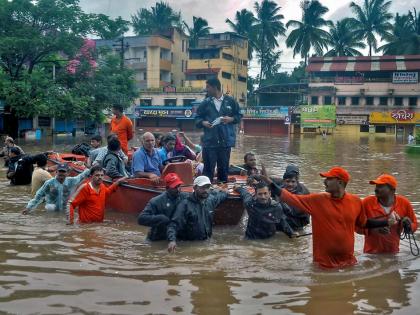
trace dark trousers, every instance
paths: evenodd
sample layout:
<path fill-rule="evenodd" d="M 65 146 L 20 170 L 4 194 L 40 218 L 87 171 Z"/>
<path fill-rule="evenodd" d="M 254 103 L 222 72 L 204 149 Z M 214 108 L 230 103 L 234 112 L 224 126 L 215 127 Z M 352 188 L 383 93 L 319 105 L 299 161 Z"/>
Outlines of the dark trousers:
<path fill-rule="evenodd" d="M 214 175 L 214 171 L 217 163 L 217 180 L 220 182 L 227 182 L 230 158 L 231 148 L 229 147 L 209 147 L 211 148 L 204 147 L 202 156 L 204 165 L 203 175 L 209 177 L 210 180 L 213 181 Z"/>

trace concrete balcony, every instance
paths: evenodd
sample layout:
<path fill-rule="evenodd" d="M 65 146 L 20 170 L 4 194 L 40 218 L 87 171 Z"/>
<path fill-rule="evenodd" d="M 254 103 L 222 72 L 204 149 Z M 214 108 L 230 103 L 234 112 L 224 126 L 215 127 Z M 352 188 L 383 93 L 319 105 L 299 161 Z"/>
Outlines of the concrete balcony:
<path fill-rule="evenodd" d="M 160 70 L 164 70 L 170 72 L 171 72 L 172 66 L 172 64 L 170 60 L 160 59 Z"/>

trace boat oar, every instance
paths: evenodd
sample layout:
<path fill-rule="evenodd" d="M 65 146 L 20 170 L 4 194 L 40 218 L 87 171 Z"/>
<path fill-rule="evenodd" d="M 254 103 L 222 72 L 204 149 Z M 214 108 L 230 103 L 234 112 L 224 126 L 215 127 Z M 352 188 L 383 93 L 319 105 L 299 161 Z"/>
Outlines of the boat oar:
<path fill-rule="evenodd" d="M 297 238 L 307 236 L 312 235 L 312 232 L 307 232 L 309 233 L 300 234 L 296 236 Z"/>

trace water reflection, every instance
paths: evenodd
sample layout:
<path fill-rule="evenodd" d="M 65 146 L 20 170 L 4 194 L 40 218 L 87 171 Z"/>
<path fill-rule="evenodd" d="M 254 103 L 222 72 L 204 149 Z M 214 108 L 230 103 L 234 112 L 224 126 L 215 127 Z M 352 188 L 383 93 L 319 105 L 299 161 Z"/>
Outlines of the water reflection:
<path fill-rule="evenodd" d="M 40 208 L 33 216 L 21 216 L 20 212 L 29 199 L 29 187 L 10 187 L 4 177 L 4 171 L 0 171 L 1 200 L 0 206 L 0 308 L 2 313 L 21 314 L 80 314 L 87 313 L 132 314 L 154 313 L 171 314 L 291 314 L 385 314 L 397 311 L 402 314 L 416 314 L 420 305 L 417 295 L 420 289 L 419 273 L 420 263 L 410 255 L 406 243 L 401 244 L 401 253 L 396 256 L 375 256 L 362 254 L 363 237 L 356 236 L 356 255 L 359 261 L 357 266 L 344 270 L 326 272 L 313 267 L 311 236 L 291 240 L 281 233 L 266 241 L 247 241 L 243 239 L 246 220 L 236 227 L 215 227 L 213 239 L 205 242 L 180 243 L 176 255 L 167 255 L 165 242 L 149 243 L 145 241 L 147 229 L 136 225 L 134 216 L 107 212 L 104 224 L 84 226 L 66 226 L 63 216 L 47 213 Z M 233 162 L 240 163 L 245 152 L 255 151 L 258 159 L 266 164 L 273 174 L 281 175 L 288 163 L 300 165 L 302 182 L 315 192 L 324 190 L 318 173 L 335 165 L 344 165 L 352 175 L 349 191 L 363 196 L 373 193 L 373 187 L 366 182 L 385 171 L 392 172 L 399 180 L 399 192 L 408 197 L 416 207 L 420 204 L 420 187 L 416 184 L 420 174 L 419 157 L 405 155 L 402 145 L 391 138 L 378 138 L 370 137 L 354 138 L 330 136 L 325 140 L 318 136 L 306 136 L 271 138 L 242 136 L 238 139 L 239 147 L 233 154 Z M 60 138 L 53 148 L 58 151 L 70 150 L 76 141 L 71 138 Z M 24 151 L 35 152 L 48 149 L 52 146 L 46 142 L 40 143 L 23 143 Z"/>

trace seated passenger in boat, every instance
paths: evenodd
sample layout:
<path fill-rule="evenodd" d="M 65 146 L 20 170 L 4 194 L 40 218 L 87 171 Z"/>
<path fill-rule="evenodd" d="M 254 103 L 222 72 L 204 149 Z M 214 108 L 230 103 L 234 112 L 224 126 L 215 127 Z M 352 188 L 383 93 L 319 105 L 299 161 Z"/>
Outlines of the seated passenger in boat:
<path fill-rule="evenodd" d="M 7 175 L 6 175 L 12 185 L 27 185 L 31 183 L 32 174 L 33 170 L 33 165 L 34 161 L 32 157 L 23 155 L 20 150 L 16 147 L 11 147 L 9 154 L 9 161 Z"/>
<path fill-rule="evenodd" d="M 45 200 L 46 204 L 44 208 L 48 211 L 64 211 L 66 207 L 69 198 L 76 188 L 83 180 L 89 176 L 90 169 L 85 169 L 82 173 L 74 177 L 68 176 L 69 168 L 65 162 L 57 166 L 57 173 L 55 177 L 46 181 L 42 187 L 37 192 L 34 198 L 30 200 L 26 207 L 21 213 L 25 215 L 32 211 Z"/>
<path fill-rule="evenodd" d="M 142 138 L 143 142 L 143 146 L 136 151 L 133 155 L 132 162 L 132 173 L 134 177 L 143 178 L 147 178 L 157 183 L 160 181 L 161 171 L 163 167 L 162 162 L 157 149 L 155 147 L 155 139 L 152 133 L 146 131 Z"/>
<path fill-rule="evenodd" d="M 101 147 L 102 141 L 102 137 L 99 135 L 95 135 L 91 137 L 90 142 L 91 150 L 94 150 L 100 147 Z"/>
<path fill-rule="evenodd" d="M 218 205 L 228 197 L 228 193 L 221 190 L 210 192 L 211 183 L 209 178 L 205 176 L 199 176 L 194 180 L 193 187 L 194 191 L 188 197 L 181 201 L 177 207 L 173 217 L 167 228 L 167 237 L 169 242 L 168 246 L 168 250 L 170 253 L 174 252 L 177 245 L 176 243 L 176 239 L 193 241 L 194 240 L 205 240 L 211 237 L 212 233 L 214 211 Z"/>
<path fill-rule="evenodd" d="M 257 168 L 257 162 L 255 154 L 251 152 L 249 152 L 244 155 L 244 164 L 239 166 L 230 166 L 229 171 L 229 175 L 237 175 L 248 176 L 259 175 L 263 172 L 261 170 Z"/>
<path fill-rule="evenodd" d="M 95 165 L 102 164 L 103 160 L 106 155 L 108 151 L 108 146 L 103 146 L 96 149 L 90 151 L 89 154 L 88 162 L 87 163 L 88 167 Z M 118 153 L 118 154 L 124 162 L 126 166 L 128 162 L 128 158 L 122 150 L 121 149 Z M 107 144 L 113 139 L 118 139 L 118 136 L 114 133 L 110 133 L 107 138 Z"/>
<path fill-rule="evenodd" d="M 237 186 L 235 187 L 235 191 L 239 192 L 240 194 L 248 214 L 248 221 L 245 236 L 248 239 L 264 239 L 272 237 L 276 232 L 278 230 L 283 232 L 290 237 L 295 237 L 298 235 L 288 223 L 281 204 L 271 198 L 271 191 L 267 184 L 263 182 L 259 182 L 255 188 L 255 197 L 252 196 L 245 187 Z"/>
<path fill-rule="evenodd" d="M 159 150 L 159 154 L 163 164 L 167 160 L 173 157 L 178 156 L 184 156 L 190 160 L 195 160 L 196 158 L 195 154 L 186 146 L 182 144 L 180 140 L 177 136 L 172 133 L 168 133 L 162 138 L 161 143 L 162 141 L 162 146 Z"/>
<path fill-rule="evenodd" d="M 105 209 L 105 203 L 106 197 L 116 191 L 118 185 L 126 178 L 121 178 L 114 182 L 110 187 L 106 187 L 103 183 L 104 171 L 100 165 L 95 165 L 90 170 L 90 181 L 81 185 L 72 196 L 69 201 L 68 205 L 66 209 L 67 224 L 74 224 L 74 213 L 76 208 L 78 211 L 78 223 L 86 223 L 103 222 Z"/>
<path fill-rule="evenodd" d="M 164 179 L 166 187 L 166 191 L 150 200 L 138 217 L 138 224 L 150 227 L 151 228 L 148 234 L 147 239 L 151 241 L 166 240 L 167 238 L 167 227 L 172 218 L 176 208 L 180 202 L 188 196 L 188 193 L 181 192 L 180 189 L 181 185 L 184 184 L 176 173 L 168 173 Z"/>
<path fill-rule="evenodd" d="M 103 160 L 102 166 L 105 170 L 105 174 L 113 179 L 123 177 L 127 177 L 128 175 L 125 168 L 125 164 L 123 160 L 118 153 L 121 151 L 121 144 L 119 140 L 113 137 L 108 143 L 108 151 Z"/>
<path fill-rule="evenodd" d="M 294 165 L 288 165 L 284 174 L 283 179 L 280 186 L 288 191 L 293 194 L 300 195 L 308 195 L 310 192 L 303 184 L 299 182 L 299 168 Z M 291 206 L 285 203 L 280 201 L 283 207 L 284 212 L 287 218 L 288 223 L 294 230 L 301 229 L 310 223 L 310 218 L 309 214 L 302 212 L 297 210 Z M 281 230 L 281 226 L 278 226 L 278 230 Z"/>

